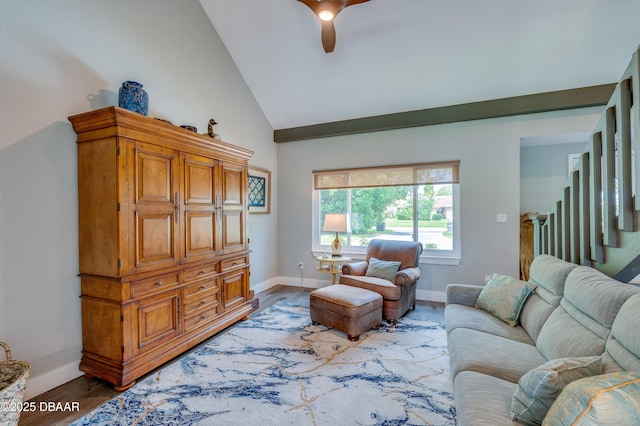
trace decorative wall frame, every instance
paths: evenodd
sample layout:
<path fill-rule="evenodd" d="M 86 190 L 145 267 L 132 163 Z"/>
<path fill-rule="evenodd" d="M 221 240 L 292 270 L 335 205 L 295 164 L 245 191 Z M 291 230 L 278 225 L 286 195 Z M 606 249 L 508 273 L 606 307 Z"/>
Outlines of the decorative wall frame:
<path fill-rule="evenodd" d="M 271 171 L 257 167 L 249 166 L 248 173 L 248 198 L 249 214 L 270 214 L 271 196 Z"/>

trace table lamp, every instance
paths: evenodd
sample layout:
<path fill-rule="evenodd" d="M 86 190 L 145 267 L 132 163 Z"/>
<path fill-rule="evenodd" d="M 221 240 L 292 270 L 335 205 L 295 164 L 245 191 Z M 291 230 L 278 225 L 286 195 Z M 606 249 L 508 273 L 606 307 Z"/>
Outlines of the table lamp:
<path fill-rule="evenodd" d="M 323 225 L 322 232 L 335 232 L 336 234 L 335 240 L 333 241 L 331 246 L 332 252 L 332 257 L 342 257 L 342 244 L 339 238 L 339 232 L 348 232 L 348 223 L 346 214 L 325 214 L 324 224 Z"/>

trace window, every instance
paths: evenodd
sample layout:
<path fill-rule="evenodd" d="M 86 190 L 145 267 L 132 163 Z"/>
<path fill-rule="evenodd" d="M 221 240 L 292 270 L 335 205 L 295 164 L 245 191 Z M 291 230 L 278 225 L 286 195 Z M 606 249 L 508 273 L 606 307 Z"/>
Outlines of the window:
<path fill-rule="evenodd" d="M 460 256 L 460 243 L 458 177 L 459 162 L 446 162 L 354 169 L 314 171 L 314 251 L 330 251 L 330 245 L 336 233 L 322 233 L 325 213 L 344 213 L 349 217 L 350 231 L 340 235 L 345 253 L 355 255 L 366 252 L 366 247 L 371 239 L 415 240 L 423 244 L 422 262 L 429 263 L 458 264 Z"/>

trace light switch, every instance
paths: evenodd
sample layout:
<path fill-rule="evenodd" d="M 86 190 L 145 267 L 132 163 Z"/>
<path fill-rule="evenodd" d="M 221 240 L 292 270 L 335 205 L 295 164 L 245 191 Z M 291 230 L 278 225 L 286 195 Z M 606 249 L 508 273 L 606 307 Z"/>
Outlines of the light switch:
<path fill-rule="evenodd" d="M 496 222 L 501 223 L 506 223 L 507 221 L 507 214 L 497 214 L 496 218 Z"/>

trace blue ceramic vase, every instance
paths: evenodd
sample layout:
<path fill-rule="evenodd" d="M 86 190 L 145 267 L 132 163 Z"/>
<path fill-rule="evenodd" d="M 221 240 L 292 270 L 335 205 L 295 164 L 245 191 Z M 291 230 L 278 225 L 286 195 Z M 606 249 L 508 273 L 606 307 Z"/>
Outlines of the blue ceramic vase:
<path fill-rule="evenodd" d="M 119 106 L 128 110 L 139 113 L 144 115 L 148 115 L 148 95 L 145 90 L 142 89 L 143 85 L 133 81 L 124 81 L 119 91 Z"/>

